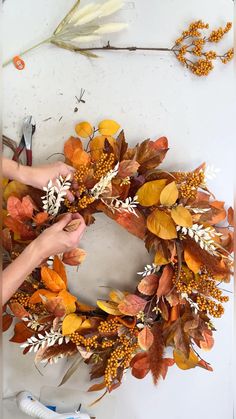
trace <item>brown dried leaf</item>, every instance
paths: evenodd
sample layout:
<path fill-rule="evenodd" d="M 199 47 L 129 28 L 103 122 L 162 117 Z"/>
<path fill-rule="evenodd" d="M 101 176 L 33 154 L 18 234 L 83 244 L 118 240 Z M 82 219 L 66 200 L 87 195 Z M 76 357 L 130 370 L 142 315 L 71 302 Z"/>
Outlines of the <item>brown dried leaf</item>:
<path fill-rule="evenodd" d="M 147 301 L 138 296 L 134 294 L 128 294 L 120 304 L 119 302 L 118 308 L 122 314 L 133 316 L 137 315 L 140 311 L 143 311 L 147 303 Z"/>
<path fill-rule="evenodd" d="M 21 318 L 23 317 L 27 317 L 29 314 L 23 306 L 18 302 L 13 302 L 9 304 L 9 308 L 10 308 L 15 317 Z"/>
<path fill-rule="evenodd" d="M 9 314 L 7 313 L 2 316 L 2 328 L 3 332 L 7 331 L 11 325 L 13 320 L 13 317 Z"/>
<path fill-rule="evenodd" d="M 141 349 L 142 349 L 145 351 L 149 350 L 153 343 L 154 339 L 153 333 L 152 332 L 148 326 L 146 326 L 139 332 L 138 337 L 138 343 Z"/>
<path fill-rule="evenodd" d="M 64 227 L 64 231 L 71 232 L 77 230 L 81 224 L 81 221 L 79 219 L 75 219 L 73 220 L 67 224 L 65 228 Z"/>
<path fill-rule="evenodd" d="M 143 278 L 138 285 L 138 289 L 142 294 L 151 296 L 151 295 L 155 294 L 155 293 L 157 289 L 159 279 L 157 275 L 156 274 L 152 274 Z"/>
<path fill-rule="evenodd" d="M 99 391 L 103 389 L 106 388 L 106 385 L 104 381 L 103 382 L 95 384 L 88 388 L 90 389 L 87 390 L 88 392 Z"/>
<path fill-rule="evenodd" d="M 27 327 L 24 322 L 17 322 L 14 329 L 14 334 L 10 340 L 10 342 L 22 343 L 35 334 L 35 331 L 32 330 Z"/>
<path fill-rule="evenodd" d="M 131 177 L 129 176 L 134 176 L 135 172 L 136 174 L 140 165 L 137 161 L 133 160 L 122 160 L 119 165 L 118 176 L 122 178 Z"/>
<path fill-rule="evenodd" d="M 157 291 L 157 296 L 159 297 L 167 295 L 169 293 L 173 286 L 172 278 L 174 273 L 173 269 L 168 263 L 163 269 L 162 274 L 159 280 L 159 285 Z"/>

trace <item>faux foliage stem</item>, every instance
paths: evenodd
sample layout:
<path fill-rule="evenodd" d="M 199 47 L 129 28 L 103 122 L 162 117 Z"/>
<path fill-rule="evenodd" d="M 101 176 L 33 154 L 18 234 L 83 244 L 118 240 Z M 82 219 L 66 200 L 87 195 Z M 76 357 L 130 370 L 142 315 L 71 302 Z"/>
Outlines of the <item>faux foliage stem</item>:
<path fill-rule="evenodd" d="M 51 38 L 52 37 L 48 38 L 42 41 L 23 51 L 16 55 L 19 55 L 20 57 L 33 50 L 42 45 L 46 43 L 50 43 L 51 42 Z M 5 67 L 12 62 L 12 61 L 14 57 L 12 57 L 3 63 L 3 67 Z"/>

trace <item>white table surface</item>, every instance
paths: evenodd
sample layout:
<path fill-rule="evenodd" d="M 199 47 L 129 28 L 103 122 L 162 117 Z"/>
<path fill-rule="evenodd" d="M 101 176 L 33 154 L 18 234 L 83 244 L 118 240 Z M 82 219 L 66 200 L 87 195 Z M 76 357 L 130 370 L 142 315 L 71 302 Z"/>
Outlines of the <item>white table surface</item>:
<path fill-rule="evenodd" d="M 131 145 L 148 137 L 155 139 L 166 134 L 171 146 L 163 166 L 170 169 L 192 169 L 205 160 L 221 170 L 217 178 L 209 183 L 217 198 L 232 204 L 232 184 L 235 149 L 235 92 L 233 63 L 224 66 L 219 63 L 213 73 L 207 78 L 197 78 L 179 65 L 175 58 L 167 53 L 100 53 L 101 58 L 94 60 L 46 45 L 25 56 L 26 66 L 25 71 L 19 72 L 11 65 L 3 70 L 3 133 L 19 141 L 22 118 L 28 114 L 33 114 L 37 122 L 37 130 L 33 139 L 33 164 L 44 163 L 52 153 L 62 151 L 63 143 L 73 132 L 74 124 L 82 120 L 88 120 L 95 124 L 105 118 L 113 118 L 121 124 Z M 233 299 L 226 305 L 225 317 L 216 321 L 215 348 L 204 356 L 214 367 L 213 374 L 199 368 L 184 372 L 174 366 L 170 369 L 165 381 L 154 387 L 150 376 L 140 381 L 128 375 L 122 387 L 93 409 L 98 419 L 146 419 L 150 418 L 181 419 L 229 419 L 233 418 L 232 357 Z M 100 214 L 95 225 L 91 226 L 81 244 L 88 253 L 87 260 L 79 270 L 70 269 L 70 289 L 89 302 L 94 302 L 98 296 L 105 296 L 106 291 L 100 285 L 112 285 L 132 290 L 134 274 L 148 261 L 148 256 L 141 242 Z M 189 22 L 200 18 L 207 21 L 214 27 L 233 19 L 233 0 L 137 0 L 125 2 L 124 8 L 120 13 L 120 20 L 130 22 L 130 28 L 109 38 L 117 45 L 170 46 Z M 5 59 L 49 35 L 72 4 L 74 0 L 6 0 L 3 7 L 3 34 Z M 8 397 L 21 390 L 30 390 L 37 396 L 49 394 L 48 386 L 56 388 L 68 364 L 61 360 L 57 366 L 43 368 L 43 378 L 35 369 L 32 355 L 22 356 L 20 348 L 16 344 L 8 343 L 12 330 L 4 333 L 4 396 Z M 84 392 L 89 386 L 87 369 L 83 366 L 62 389 L 60 395 L 53 389 L 52 403 L 59 397 L 64 398 L 63 403 L 71 407 L 79 399 L 86 404 L 88 399 Z M 17 410 L 12 400 L 5 400 L 4 419 L 25 418 Z M 80 104 L 78 113 L 74 113 L 76 102 L 75 95 L 79 95 L 81 88 L 85 89 L 85 104 Z M 231 47 L 233 34 L 228 34 L 220 49 Z M 94 392 L 90 400 L 97 396 Z"/>

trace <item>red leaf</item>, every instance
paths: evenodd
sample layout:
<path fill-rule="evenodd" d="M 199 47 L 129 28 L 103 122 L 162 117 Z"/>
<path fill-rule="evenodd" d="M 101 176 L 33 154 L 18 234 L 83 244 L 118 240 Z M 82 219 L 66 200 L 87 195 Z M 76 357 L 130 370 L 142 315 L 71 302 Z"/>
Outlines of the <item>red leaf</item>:
<path fill-rule="evenodd" d="M 48 299 L 47 297 L 43 296 L 42 297 L 43 301 L 47 310 L 51 313 L 54 314 L 55 317 L 63 317 L 66 313 L 66 307 L 65 307 L 63 299 L 60 297 L 56 297 Z"/>
<path fill-rule="evenodd" d="M 156 293 L 159 279 L 157 275 L 153 274 L 152 274 L 143 278 L 140 282 L 138 286 L 138 289 L 142 294 L 151 296 L 152 295 Z"/>
<path fill-rule="evenodd" d="M 118 308 L 123 314 L 133 316 L 137 315 L 140 311 L 143 311 L 147 303 L 147 301 L 133 294 L 128 294 L 120 304 L 119 302 Z"/>
<path fill-rule="evenodd" d="M 137 161 L 133 160 L 124 160 L 122 161 L 121 161 L 119 166 L 118 175 L 119 177 L 124 178 L 132 176 L 136 173 L 140 165 Z"/>
<path fill-rule="evenodd" d="M 7 216 L 5 220 L 4 219 L 4 224 L 12 231 L 15 233 L 19 234 L 22 240 L 33 240 L 36 236 L 35 232 L 33 231 L 31 227 L 18 220 L 11 217 L 12 216 Z"/>
<path fill-rule="evenodd" d="M 213 368 L 209 365 L 211 364 L 209 364 L 205 361 L 204 360 L 200 360 L 197 365 L 200 367 L 205 369 L 209 371 L 213 371 Z"/>
<path fill-rule="evenodd" d="M 138 343 L 141 349 L 145 350 L 146 351 L 150 348 L 153 343 L 154 337 L 149 327 L 146 326 L 139 332 L 138 337 Z"/>
<path fill-rule="evenodd" d="M 234 210 L 231 206 L 230 208 L 229 206 L 227 214 L 227 218 L 229 225 L 233 225 L 234 223 Z"/>
<path fill-rule="evenodd" d="M 135 355 L 131 361 L 130 366 L 132 368 L 131 372 L 133 376 L 139 379 L 141 379 L 145 377 L 148 373 L 150 369 L 150 362 L 149 357 L 147 352 L 143 352 Z"/>
<path fill-rule="evenodd" d="M 167 295 L 170 291 L 173 286 L 172 280 L 173 274 L 173 269 L 169 264 L 164 267 L 164 268 L 161 276 L 159 281 L 159 285 L 157 291 L 157 296 L 159 297 Z"/>
<path fill-rule="evenodd" d="M 24 342 L 35 333 L 34 331 L 29 329 L 23 322 L 17 322 L 14 329 L 14 334 L 12 338 L 10 340 L 11 342 L 22 343 Z"/>
<path fill-rule="evenodd" d="M 144 239 L 144 237 L 146 233 L 146 222 L 144 217 L 140 211 L 136 210 L 136 214 L 138 215 L 138 218 L 135 214 L 123 212 L 121 213 L 117 213 L 115 220 L 118 224 L 125 228 L 128 232 L 136 236 L 141 239 Z"/>
<path fill-rule="evenodd" d="M 6 313 L 8 314 L 4 314 L 2 318 L 2 329 L 4 333 L 7 329 L 8 330 L 12 323 L 13 319 L 13 318 L 10 314 Z"/>
<path fill-rule="evenodd" d="M 14 196 L 10 196 L 8 199 L 7 204 L 7 209 L 11 217 L 20 220 L 26 220 L 32 218 L 34 206 L 31 199 L 29 195 L 22 197 L 22 201 L 18 198 Z"/>
<path fill-rule="evenodd" d="M 175 363 L 174 359 L 170 358 L 164 358 L 162 361 L 162 365 L 161 374 L 163 378 L 163 380 L 165 379 L 168 371 L 168 368 L 174 365 Z"/>
<path fill-rule="evenodd" d="M 9 306 L 11 310 L 15 317 L 21 318 L 23 317 L 27 317 L 29 314 L 21 304 L 17 302 L 13 302 L 9 304 Z"/>
<path fill-rule="evenodd" d="M 88 392 L 99 391 L 105 388 L 106 386 L 105 382 L 103 380 L 103 382 L 96 384 L 93 385 L 87 390 Z"/>
<path fill-rule="evenodd" d="M 39 214 L 38 212 L 34 218 L 33 218 L 36 224 L 39 225 L 43 224 L 48 218 L 49 217 L 48 213 L 44 212 L 39 212 Z"/>
<path fill-rule="evenodd" d="M 154 141 L 155 142 L 151 141 L 150 140 L 150 145 L 155 149 L 157 150 L 162 149 L 168 149 L 168 139 L 165 137 L 160 137 L 160 138 Z"/>

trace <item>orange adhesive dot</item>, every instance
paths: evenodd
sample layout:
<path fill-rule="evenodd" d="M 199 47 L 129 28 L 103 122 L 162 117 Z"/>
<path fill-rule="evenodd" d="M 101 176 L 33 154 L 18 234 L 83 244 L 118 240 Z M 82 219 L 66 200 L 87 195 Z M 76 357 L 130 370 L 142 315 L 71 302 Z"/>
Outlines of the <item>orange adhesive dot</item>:
<path fill-rule="evenodd" d="M 20 57 L 19 56 L 15 56 L 13 59 L 13 63 L 16 69 L 21 70 L 23 70 L 25 68 L 25 64 L 24 60 Z"/>

